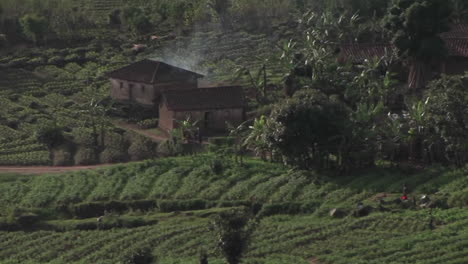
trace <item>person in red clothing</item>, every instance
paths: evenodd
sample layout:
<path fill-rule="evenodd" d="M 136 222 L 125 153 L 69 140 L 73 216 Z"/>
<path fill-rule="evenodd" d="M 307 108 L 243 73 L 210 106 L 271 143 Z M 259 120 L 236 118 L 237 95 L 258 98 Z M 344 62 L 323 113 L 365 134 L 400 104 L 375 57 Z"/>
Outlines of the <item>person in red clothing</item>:
<path fill-rule="evenodd" d="M 403 194 L 401 198 L 401 199 L 405 201 L 408 200 L 407 189 L 407 188 L 406 184 L 403 184 Z"/>

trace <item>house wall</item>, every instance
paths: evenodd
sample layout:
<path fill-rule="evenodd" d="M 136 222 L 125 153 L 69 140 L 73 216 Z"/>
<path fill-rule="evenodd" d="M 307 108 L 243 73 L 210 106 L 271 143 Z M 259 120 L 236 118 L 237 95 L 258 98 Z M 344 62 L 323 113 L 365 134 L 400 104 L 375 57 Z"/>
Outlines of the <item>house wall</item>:
<path fill-rule="evenodd" d="M 111 97 L 117 100 L 125 100 L 134 101 L 144 105 L 151 105 L 158 104 L 159 99 L 162 91 L 167 90 L 171 90 L 194 89 L 198 87 L 196 78 L 188 78 L 187 80 L 179 82 L 172 82 L 158 83 L 154 85 L 150 84 L 141 83 L 135 82 L 131 82 L 124 80 L 114 79 L 110 79 L 112 88 L 111 89 Z"/>
<path fill-rule="evenodd" d="M 159 107 L 159 124 L 158 126 L 162 129 L 168 131 L 172 130 L 174 127 L 174 112 L 169 110 L 168 109 L 165 103 L 161 103 Z"/>
<path fill-rule="evenodd" d="M 235 126 L 241 124 L 244 120 L 244 112 L 242 108 L 238 108 L 234 109 L 218 109 L 214 110 L 192 111 L 186 111 L 174 112 L 174 120 L 185 120 L 188 116 L 193 121 L 198 121 L 197 125 L 203 133 L 207 133 L 213 131 L 226 131 L 227 127 L 225 122 L 228 122 Z M 175 123 L 173 127 L 177 127 L 177 123 Z M 208 120 L 204 119 L 208 116 Z"/>
<path fill-rule="evenodd" d="M 165 103 L 160 105 L 159 112 L 160 115 L 159 120 L 159 127 L 164 130 L 169 131 L 178 127 L 178 121 L 186 120 L 189 116 L 193 122 L 198 121 L 197 125 L 203 134 L 208 134 L 211 132 L 221 132 L 227 130 L 226 122 L 228 122 L 235 126 L 240 125 L 244 120 L 244 112 L 242 108 L 230 109 L 205 110 L 203 111 L 179 111 L 175 112 L 168 109 Z M 209 120 L 205 120 L 206 114 L 207 112 Z"/>
<path fill-rule="evenodd" d="M 111 97 L 117 100 L 125 100 L 134 101 L 144 105 L 153 105 L 156 98 L 156 92 L 154 86 L 150 84 L 141 83 L 115 79 L 110 79 L 112 87 L 111 90 Z"/>
<path fill-rule="evenodd" d="M 460 57 L 448 57 L 445 61 L 445 63 L 442 63 L 441 72 L 447 74 L 451 75 L 456 74 L 464 74 L 465 71 L 468 71 L 468 58 Z"/>

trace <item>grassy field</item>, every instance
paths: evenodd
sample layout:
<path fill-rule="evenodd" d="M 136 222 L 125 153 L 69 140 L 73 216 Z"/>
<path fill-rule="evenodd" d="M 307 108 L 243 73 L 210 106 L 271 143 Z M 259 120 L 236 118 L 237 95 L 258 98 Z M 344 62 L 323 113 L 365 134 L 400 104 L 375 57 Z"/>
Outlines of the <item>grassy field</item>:
<path fill-rule="evenodd" d="M 346 176 L 325 175 L 321 173 L 298 171 L 279 165 L 249 159 L 244 167 L 225 161 L 221 172 L 213 169 L 214 156 L 198 156 L 152 160 L 93 171 L 38 176 L 0 175 L 1 223 L 12 222 L 12 212 L 34 213 L 40 219 L 26 231 L 0 231 L 0 263 L 131 263 L 132 256 L 146 250 L 158 258 L 159 263 L 198 263 L 198 253 L 203 250 L 210 254 L 210 263 L 224 263 L 216 247 L 216 238 L 211 229 L 212 215 L 241 206 L 259 206 L 257 216 L 259 221 L 243 263 L 309 263 L 313 260 L 319 263 L 465 263 L 466 255 L 468 215 L 463 207 L 468 204 L 464 194 L 468 188 L 467 171 L 462 169 L 453 170 L 434 167 L 422 170 L 377 168 Z M 427 193 L 437 204 L 435 209 L 426 209 L 407 203 L 399 204 L 392 202 L 400 195 L 403 182 L 411 189 L 410 199 Z M 368 216 L 357 217 L 352 214 L 359 201 L 376 209 Z M 107 208 L 111 213 L 103 219 L 106 225 L 98 227 L 95 216 L 102 215 Z M 341 218 L 329 217 L 329 211 L 337 207 L 345 213 Z M 382 197 L 383 205 L 378 203 L 378 197 Z M 9 226 L 4 224 L 3 230 Z"/>

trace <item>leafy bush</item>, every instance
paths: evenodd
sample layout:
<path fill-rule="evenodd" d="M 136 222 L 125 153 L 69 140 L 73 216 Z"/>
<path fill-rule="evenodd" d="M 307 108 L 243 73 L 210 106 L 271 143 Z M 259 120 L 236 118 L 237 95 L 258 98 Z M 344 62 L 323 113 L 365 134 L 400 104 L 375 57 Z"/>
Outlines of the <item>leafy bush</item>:
<path fill-rule="evenodd" d="M 459 191 L 461 192 L 456 192 L 452 194 L 449 198 L 447 202 L 448 206 L 453 207 L 460 207 L 460 208 L 468 206 L 468 192 L 464 191 Z"/>
<path fill-rule="evenodd" d="M 40 221 L 40 220 L 39 216 L 33 213 L 25 213 L 16 217 L 16 220 L 21 227 L 24 228 L 30 228 L 32 227 Z"/>
<path fill-rule="evenodd" d="M 64 60 L 65 61 L 63 57 L 59 56 L 54 56 L 50 58 L 49 57 L 48 64 L 56 65 L 60 65 L 64 64 Z"/>
<path fill-rule="evenodd" d="M 95 150 L 91 148 L 81 147 L 80 147 L 76 153 L 74 157 L 75 166 L 76 165 L 92 165 L 98 163 L 98 158 L 97 158 Z"/>
<path fill-rule="evenodd" d="M 106 148 L 107 147 L 117 149 L 128 149 L 129 145 L 129 143 L 126 137 L 125 136 L 118 133 L 114 133 L 113 132 L 109 133 L 106 133 L 104 140 L 104 144 Z"/>
<path fill-rule="evenodd" d="M 236 138 L 234 137 L 213 137 L 209 139 L 209 143 L 215 146 L 212 147 L 214 147 L 229 146 L 230 146 L 236 143 Z"/>
<path fill-rule="evenodd" d="M 92 130 L 87 128 L 76 128 L 72 130 L 72 135 L 76 144 L 87 147 L 95 147 L 95 137 Z"/>
<path fill-rule="evenodd" d="M 152 118 L 154 119 L 146 119 L 138 122 L 137 124 L 140 128 L 145 129 L 155 128 L 158 127 L 158 119 Z"/>
<path fill-rule="evenodd" d="M 61 128 L 49 123 L 48 123 L 41 125 L 35 133 L 35 136 L 38 141 L 46 145 L 51 148 L 59 145 L 63 143 L 64 139 L 63 132 L 62 128 Z"/>
<path fill-rule="evenodd" d="M 119 149 L 108 147 L 104 149 L 104 151 L 100 153 L 99 159 L 101 163 L 112 163 L 123 162 L 127 160 L 127 152 Z"/>
<path fill-rule="evenodd" d="M 129 156 L 130 154 L 131 160 L 137 161 L 138 160 L 148 159 L 154 157 L 156 153 L 156 147 L 157 147 L 156 143 L 144 137 L 138 136 L 132 143 L 129 148 L 128 151 Z"/>
<path fill-rule="evenodd" d="M 80 61 L 81 59 L 80 55 L 76 54 L 71 54 L 65 57 L 65 61 L 69 62 L 73 62 Z"/>
<path fill-rule="evenodd" d="M 157 202 L 154 200 L 136 200 L 134 201 L 116 201 L 94 202 L 85 202 L 72 205 L 69 206 L 68 211 L 69 214 L 75 217 L 81 218 L 85 218 L 96 217 L 104 215 L 106 211 L 111 212 L 123 213 L 130 210 L 138 211 L 147 211 L 155 209 L 157 206 Z"/>
<path fill-rule="evenodd" d="M 161 155 L 162 156 L 175 156 L 180 154 L 183 153 L 183 147 L 179 139 L 179 141 L 168 139 L 160 144 L 157 149 L 157 153 Z"/>
<path fill-rule="evenodd" d="M 96 217 L 104 215 L 106 211 L 109 212 L 116 212 L 120 213 L 124 212 L 128 210 L 128 206 L 124 202 L 116 201 L 111 201 L 107 202 L 91 202 L 81 203 L 74 205 L 70 206 L 70 213 L 74 216 L 81 218 L 85 218 Z"/>
<path fill-rule="evenodd" d="M 209 205 L 210 203 L 205 200 L 197 199 L 193 200 L 160 200 L 157 204 L 160 211 L 163 212 L 183 211 L 198 210 L 206 209 Z"/>
<path fill-rule="evenodd" d="M 296 202 L 285 202 L 283 203 L 267 204 L 263 205 L 262 209 L 260 210 L 259 214 L 264 217 L 279 214 L 298 214 L 303 212 L 302 209 L 302 203 Z"/>
<path fill-rule="evenodd" d="M 53 166 L 69 166 L 73 165 L 73 157 L 72 153 L 68 150 L 63 148 L 56 150 L 53 151 Z"/>

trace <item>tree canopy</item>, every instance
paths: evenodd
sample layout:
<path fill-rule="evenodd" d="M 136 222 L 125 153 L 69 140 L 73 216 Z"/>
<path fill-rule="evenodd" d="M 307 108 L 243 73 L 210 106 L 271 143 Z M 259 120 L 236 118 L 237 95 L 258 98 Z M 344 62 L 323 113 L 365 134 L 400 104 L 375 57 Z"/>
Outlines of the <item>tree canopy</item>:
<path fill-rule="evenodd" d="M 392 35 L 392 42 L 397 49 L 400 58 L 408 60 L 410 65 L 409 84 L 409 89 L 419 89 L 425 87 L 430 77 L 431 72 L 430 64 L 446 56 L 447 52 L 444 41 L 441 39 L 440 34 L 449 30 L 449 21 L 452 9 L 449 1 L 441 0 L 397 0 L 389 10 L 388 14 L 385 20 L 386 27 Z"/>
<path fill-rule="evenodd" d="M 46 18 L 44 17 L 33 14 L 27 14 L 20 19 L 20 22 L 25 36 L 32 40 L 35 44 L 37 44 L 45 38 L 48 30 L 48 23 Z"/>

